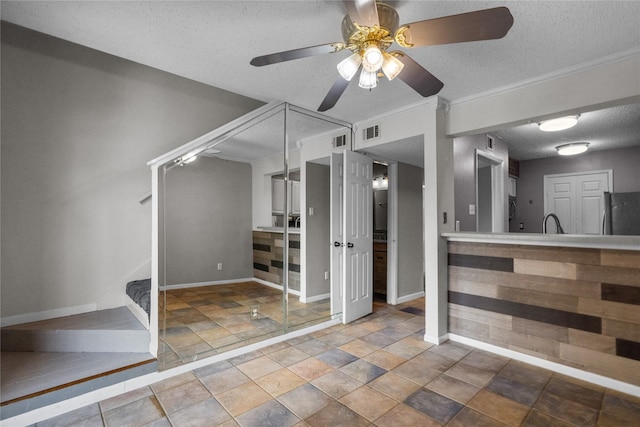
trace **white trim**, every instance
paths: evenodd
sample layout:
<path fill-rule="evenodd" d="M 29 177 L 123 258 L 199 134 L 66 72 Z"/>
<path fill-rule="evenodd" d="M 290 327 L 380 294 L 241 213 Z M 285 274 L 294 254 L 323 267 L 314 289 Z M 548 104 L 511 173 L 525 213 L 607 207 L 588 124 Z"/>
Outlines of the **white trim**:
<path fill-rule="evenodd" d="M 249 282 L 256 280 L 255 278 L 243 278 L 241 279 L 235 279 L 215 281 L 198 282 L 181 284 L 170 285 L 160 286 L 159 288 L 161 291 L 166 290 L 180 289 L 184 289 L 196 287 L 210 286 L 230 284 L 238 283 Z"/>
<path fill-rule="evenodd" d="M 490 344 L 484 342 L 450 333 L 448 338 L 452 341 L 468 345 L 506 357 L 533 365 L 588 382 L 638 397 L 640 397 L 640 386 L 634 385 L 610 378 L 550 361 L 512 350 Z"/>
<path fill-rule="evenodd" d="M 445 342 L 449 339 L 449 334 L 445 334 L 439 337 L 432 336 L 425 334 L 424 337 L 424 341 L 427 342 L 434 344 L 439 345 Z"/>
<path fill-rule="evenodd" d="M 577 73 L 587 71 L 621 61 L 640 54 L 640 48 L 636 47 L 606 56 L 597 59 L 561 69 L 526 80 L 496 88 L 469 96 L 457 99 L 449 102 L 450 106 L 476 101 L 518 90 L 524 88 L 551 81 L 564 77 L 567 77 Z"/>
<path fill-rule="evenodd" d="M 387 228 L 387 304 L 395 305 L 399 303 L 398 296 L 398 201 L 398 162 L 389 162 L 387 170 L 388 178 Z"/>
<path fill-rule="evenodd" d="M 133 315 L 144 325 L 146 329 L 150 329 L 150 322 L 149 317 L 151 316 L 147 314 L 141 306 L 137 304 L 127 295 L 129 300 L 126 306 Z"/>
<path fill-rule="evenodd" d="M 305 303 L 309 303 L 323 300 L 328 299 L 331 297 L 331 293 L 327 293 L 325 294 L 324 294 L 308 297 L 303 298 L 303 297 L 300 298 L 300 302 Z"/>
<path fill-rule="evenodd" d="M 490 163 L 491 171 L 491 196 L 492 228 L 491 232 L 505 232 L 506 225 L 504 213 L 504 208 L 505 204 L 504 197 L 504 160 L 491 153 L 479 149 L 475 149 L 475 165 L 474 163 L 475 185 L 476 221 L 476 231 L 479 226 L 478 199 L 478 185 L 479 157 Z"/>
<path fill-rule="evenodd" d="M 333 326 L 341 323 L 340 319 L 333 319 L 319 324 L 295 331 L 236 349 L 164 371 L 148 374 L 81 395 L 52 405 L 39 408 L 1 421 L 4 427 L 31 425 L 97 402 L 182 374 L 206 366 L 231 358 L 254 351 L 294 338 Z"/>
<path fill-rule="evenodd" d="M 257 278 L 254 277 L 252 280 L 259 283 L 282 291 L 283 290 L 283 286 L 272 282 L 269 282 L 265 280 Z M 300 291 L 289 289 L 288 288 L 288 293 L 293 295 L 300 296 Z"/>
<path fill-rule="evenodd" d="M 640 251 L 640 236 L 615 235 L 595 236 L 562 234 L 564 235 L 550 234 L 544 235 L 540 233 L 492 233 L 458 232 L 445 232 L 440 235 L 448 241 L 480 243 L 521 245 L 591 248 L 602 249 L 614 249 Z"/>
<path fill-rule="evenodd" d="M 400 297 L 397 298 L 397 304 L 401 304 L 406 302 L 420 298 L 425 296 L 425 292 L 424 291 L 420 291 L 420 292 L 415 293 Z"/>
<path fill-rule="evenodd" d="M 32 322 L 45 320 L 96 311 L 98 307 L 96 303 L 67 307 L 37 312 L 28 313 L 0 318 L 0 326 L 3 327 Z"/>

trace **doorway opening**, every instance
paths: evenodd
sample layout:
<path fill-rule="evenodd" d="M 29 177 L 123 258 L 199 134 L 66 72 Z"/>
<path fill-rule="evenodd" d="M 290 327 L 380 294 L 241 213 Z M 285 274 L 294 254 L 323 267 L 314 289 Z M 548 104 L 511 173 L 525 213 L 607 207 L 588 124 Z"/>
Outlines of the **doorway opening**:
<path fill-rule="evenodd" d="M 503 160 L 480 150 L 476 150 L 475 168 L 476 194 L 476 230 L 479 232 L 503 232 L 505 229 L 505 215 L 504 208 L 505 204 L 504 185 L 504 164 Z"/>
<path fill-rule="evenodd" d="M 384 162 L 373 161 L 373 224 L 373 283 L 374 299 L 385 302 L 387 302 L 387 279 L 388 265 L 387 246 L 388 224 L 388 190 L 389 186 L 388 167 Z"/>

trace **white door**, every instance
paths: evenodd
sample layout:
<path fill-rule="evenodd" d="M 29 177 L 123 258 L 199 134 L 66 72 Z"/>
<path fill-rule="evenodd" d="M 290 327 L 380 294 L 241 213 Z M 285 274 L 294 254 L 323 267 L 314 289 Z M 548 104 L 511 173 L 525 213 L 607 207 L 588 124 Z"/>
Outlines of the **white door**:
<path fill-rule="evenodd" d="M 372 278 L 373 236 L 372 165 L 371 159 L 361 154 L 350 151 L 345 151 L 340 154 L 332 154 L 332 213 L 331 224 L 333 241 L 332 266 L 332 293 L 339 298 L 332 298 L 332 311 L 338 309 L 336 299 L 342 299 L 343 323 L 349 323 L 372 312 L 373 302 L 373 282 Z"/>
<path fill-rule="evenodd" d="M 606 170 L 572 174 L 544 175 L 544 184 L 545 200 L 544 205 L 545 213 L 552 213 L 556 214 L 565 233 L 574 234 L 581 234 L 598 235 L 602 234 L 602 225 L 604 209 L 604 192 L 612 190 L 612 170 Z M 551 233 L 556 231 L 555 222 L 549 218 L 546 230 Z"/>
<path fill-rule="evenodd" d="M 342 153 L 333 153 L 331 157 L 330 176 L 331 200 L 330 198 L 331 208 L 330 220 L 331 236 L 331 270 L 330 274 L 331 290 L 331 310 L 332 316 L 343 312 L 343 262 L 344 252 L 343 248 L 344 242 L 343 234 L 344 230 L 343 221 L 344 176 L 343 165 L 343 157 Z"/>

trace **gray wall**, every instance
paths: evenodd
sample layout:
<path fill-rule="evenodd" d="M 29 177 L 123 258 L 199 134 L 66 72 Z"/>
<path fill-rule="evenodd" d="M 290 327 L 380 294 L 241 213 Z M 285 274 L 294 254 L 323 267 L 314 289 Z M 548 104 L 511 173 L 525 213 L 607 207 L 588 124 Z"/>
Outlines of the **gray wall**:
<path fill-rule="evenodd" d="M 510 223 L 510 231 L 515 232 L 539 233 L 543 230 L 541 225 L 544 212 L 543 179 L 544 175 L 609 169 L 613 169 L 613 191 L 620 192 L 640 191 L 640 147 L 613 150 L 590 152 L 575 156 L 559 156 L 548 158 L 524 161 L 520 161 L 520 176 L 517 182 L 517 210 L 516 217 Z M 519 229 L 519 223 L 524 223 L 524 229 Z"/>
<path fill-rule="evenodd" d="M 139 197 L 150 191 L 151 181 L 147 161 L 260 106 L 260 102 L 3 22 L 1 42 L 1 114 L 2 118 L 1 177 L 1 222 L 2 234 L 1 253 L 2 317 L 89 304 L 108 305 L 114 294 L 123 294 L 125 281 L 139 275 L 148 277 L 151 248 L 150 203 L 138 204 Z"/>
<path fill-rule="evenodd" d="M 398 241 L 397 245 L 398 253 L 397 269 L 398 273 L 398 297 L 410 295 L 424 290 L 423 221 L 423 197 L 422 193 L 423 177 L 423 169 L 398 162 L 398 194 L 397 201 L 398 223 Z"/>
<path fill-rule="evenodd" d="M 307 297 L 330 293 L 330 280 L 325 280 L 324 272 L 330 270 L 330 191 L 330 166 L 322 165 L 307 162 L 306 169 L 306 203 L 307 211 L 304 215 L 306 230 L 306 277 Z M 314 215 L 308 216 L 309 207 L 314 209 Z"/>
<path fill-rule="evenodd" d="M 166 227 L 166 269 L 167 285 L 249 278 L 253 277 L 253 269 L 251 189 L 252 182 L 251 165 L 237 162 L 206 157 L 201 156 L 192 163 L 169 170 L 166 176 L 165 223 Z M 217 263 L 222 263 L 222 270 L 217 269 Z"/>
<path fill-rule="evenodd" d="M 508 181 L 508 150 L 506 144 L 498 138 L 494 138 L 494 151 L 486 149 L 486 134 L 480 134 L 455 138 L 453 143 L 454 157 L 454 165 L 455 213 L 455 220 L 460 221 L 460 231 L 476 231 L 476 215 L 469 215 L 469 204 L 476 204 L 475 159 L 475 150 L 478 149 L 488 153 L 495 157 L 503 160 L 504 172 L 504 191 L 505 209 L 504 216 L 508 220 Z"/>

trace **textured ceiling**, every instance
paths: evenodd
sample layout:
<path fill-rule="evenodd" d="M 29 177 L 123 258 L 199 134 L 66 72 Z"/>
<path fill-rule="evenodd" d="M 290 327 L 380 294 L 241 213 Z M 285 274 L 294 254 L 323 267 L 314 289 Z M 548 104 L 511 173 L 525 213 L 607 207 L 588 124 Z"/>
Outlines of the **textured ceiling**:
<path fill-rule="evenodd" d="M 340 24 L 346 10 L 342 1 L 234 1 L 68 1 L 2 1 L 0 14 L 4 20 L 201 82 L 265 101 L 281 100 L 313 110 L 317 108 L 337 77 L 336 64 L 349 53 L 343 52 L 257 68 L 248 63 L 254 56 L 341 40 Z M 409 49 L 408 54 L 446 84 L 439 95 L 450 102 L 561 70 L 592 62 L 623 52 L 640 52 L 640 1 L 418 1 L 405 0 L 393 2 L 403 23 L 493 7 L 507 5 L 514 17 L 514 24 L 505 39 Z M 391 82 L 385 80 L 373 91 L 361 90 L 354 81 L 328 115 L 355 123 L 417 102 L 423 98 L 397 79 Z"/>

